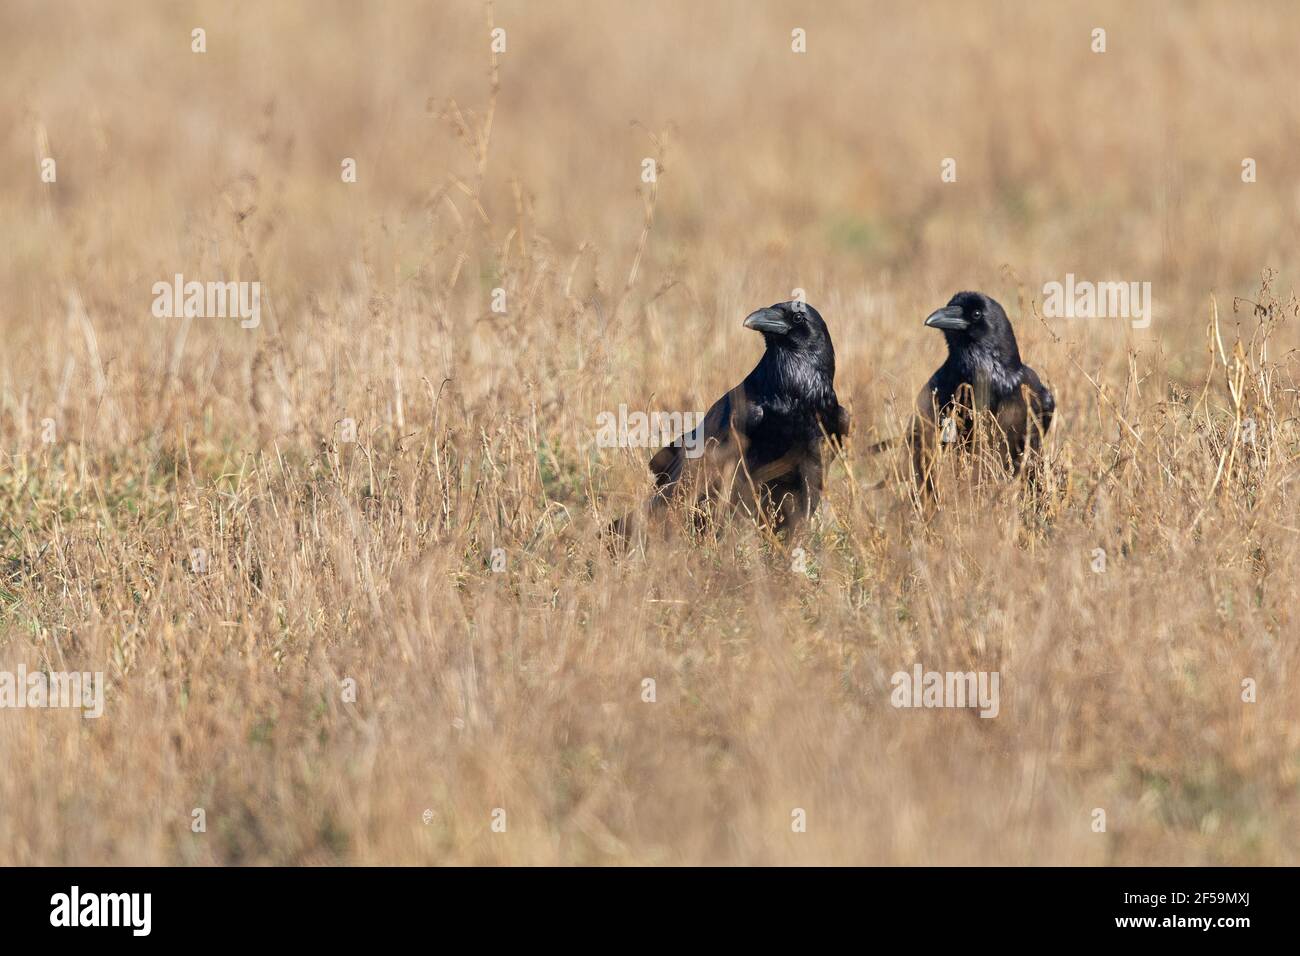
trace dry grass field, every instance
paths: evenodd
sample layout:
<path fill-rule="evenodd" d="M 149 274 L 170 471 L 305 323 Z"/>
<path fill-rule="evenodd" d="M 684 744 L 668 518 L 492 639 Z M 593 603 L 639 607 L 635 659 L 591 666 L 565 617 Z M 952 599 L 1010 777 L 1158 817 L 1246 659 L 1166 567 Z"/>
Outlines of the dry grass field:
<path fill-rule="evenodd" d="M 1300 133 L 1295 4 L 571 2 L 4 2 L 0 28 L 0 670 L 103 672 L 104 716 L 67 709 L 0 708 L 0 864 L 1300 864 L 1300 301 Z M 648 491 L 647 449 L 596 447 L 596 415 L 617 409 L 702 410 L 753 368 L 763 344 L 740 320 L 800 288 L 828 320 L 855 432 L 813 523 L 798 541 L 774 540 L 742 518 L 711 538 L 672 533 L 637 555 L 611 556 L 601 526 Z M 868 454 L 869 443 L 898 433 L 945 346 L 923 317 L 968 287 L 997 297 L 1059 404 L 1040 488 L 971 479 L 958 456 L 946 457 L 936 509 L 917 508 L 895 453 Z M 915 667 L 1000 674 L 1000 714 L 891 706 L 891 675 Z M 1153 320 L 1047 318 L 1043 286 L 1067 277 L 1152 283 Z M 261 320 L 155 317 L 154 282 L 260 282 Z"/>

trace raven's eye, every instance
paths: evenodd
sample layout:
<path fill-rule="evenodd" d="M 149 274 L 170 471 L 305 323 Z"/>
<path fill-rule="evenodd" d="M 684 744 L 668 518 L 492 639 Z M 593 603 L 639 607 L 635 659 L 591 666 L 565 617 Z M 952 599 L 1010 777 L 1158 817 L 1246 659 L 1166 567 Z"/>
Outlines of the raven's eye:
<path fill-rule="evenodd" d="M 983 315 L 982 310 L 976 309 L 972 314 L 972 318 L 974 321 L 978 321 L 982 319 Z"/>

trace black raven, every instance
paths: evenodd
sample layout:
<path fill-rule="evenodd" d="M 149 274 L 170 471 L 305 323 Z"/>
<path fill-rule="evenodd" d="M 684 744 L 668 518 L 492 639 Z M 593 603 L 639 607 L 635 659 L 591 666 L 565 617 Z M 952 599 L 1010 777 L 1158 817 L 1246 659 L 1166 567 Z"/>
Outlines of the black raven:
<path fill-rule="evenodd" d="M 829 332 L 819 311 L 802 301 L 790 301 L 755 311 L 744 320 L 744 327 L 762 333 L 766 346 L 763 356 L 745 380 L 714 403 L 697 430 L 660 449 L 649 462 L 657 489 L 646 505 L 652 511 L 677 498 L 693 499 L 698 523 L 718 516 L 717 508 L 743 507 L 773 529 L 791 530 L 814 512 L 820 500 L 823 474 L 822 444 L 826 438 L 838 447 L 849 431 L 849 420 L 834 391 L 835 356 Z M 632 528 L 632 514 L 614 523 L 614 530 L 626 539 Z"/>
<path fill-rule="evenodd" d="M 919 395 L 910 440 L 915 475 L 928 491 L 933 491 L 931 476 L 937 444 L 945 442 L 967 445 L 971 442 L 975 421 L 982 419 L 993 424 L 986 432 L 1005 465 L 1013 472 L 1020 471 L 1027 449 L 1036 456 L 1052 419 L 1056 401 L 1034 370 L 1022 362 L 1012 327 L 1001 304 L 979 292 L 959 292 L 942 308 L 927 316 L 924 325 L 943 331 L 949 353 L 947 360 L 932 376 Z"/>

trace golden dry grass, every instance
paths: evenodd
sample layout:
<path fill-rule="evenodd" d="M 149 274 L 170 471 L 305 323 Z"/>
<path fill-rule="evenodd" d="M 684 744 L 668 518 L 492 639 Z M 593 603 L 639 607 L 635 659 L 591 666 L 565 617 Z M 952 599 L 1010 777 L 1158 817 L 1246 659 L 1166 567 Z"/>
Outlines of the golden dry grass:
<path fill-rule="evenodd" d="M 0 710 L 0 863 L 885 863 L 1300 863 L 1300 687 L 1295 264 L 1300 205 L 1294 4 L 1008 4 L 498 3 L 158 3 L 124 16 L 117 5 L 16 0 L 0 9 L 0 231 L 0 518 L 0 667 L 104 671 L 110 685 L 103 719 L 61 711 Z M 617 408 L 701 409 L 750 370 L 762 344 L 739 320 L 799 287 L 828 319 L 839 355 L 838 387 L 859 429 L 804 545 L 814 573 L 794 574 L 788 547 L 738 523 L 716 541 L 677 539 L 620 562 L 601 549 L 595 530 L 646 490 L 645 452 L 594 448 L 596 413 Z M 923 518 L 897 483 L 867 491 L 898 463 L 863 452 L 872 436 L 897 434 L 943 343 L 919 321 L 958 288 L 982 288 L 1009 307 L 1024 353 L 1059 397 L 1042 496 L 944 474 L 939 511 Z M 1121 320 L 1040 320 L 1042 283 L 1065 276 L 1153 282 L 1156 319 L 1142 332 Z M 893 709 L 888 677 L 919 662 L 929 669 L 1000 671 L 1001 715 Z M 261 280 L 263 324 L 153 318 L 151 284 L 179 272 L 189 278 Z M 491 90 L 488 16 L 508 37 Z M 663 164 L 653 195 L 638 175 L 647 155 Z M 40 183 L 37 160 L 57 158 L 58 183 Z M 940 184 L 939 162 L 958 158 L 958 183 Z M 1108 29 L 1108 53 L 1089 52 L 1092 27 Z M 208 53 L 190 53 L 192 27 L 207 28 Z M 359 182 L 339 181 L 343 157 L 358 159 Z M 808 30 L 808 54 L 789 51 L 794 26 Z M 494 287 L 507 289 L 508 314 L 489 310 Z M 192 548 L 210 554 L 207 574 L 191 573 Z M 338 441 L 343 418 L 358 422 L 357 443 Z M 1258 160 L 1259 182 L 1240 181 L 1245 156 Z M 807 810 L 807 833 L 791 832 L 791 809 Z"/>

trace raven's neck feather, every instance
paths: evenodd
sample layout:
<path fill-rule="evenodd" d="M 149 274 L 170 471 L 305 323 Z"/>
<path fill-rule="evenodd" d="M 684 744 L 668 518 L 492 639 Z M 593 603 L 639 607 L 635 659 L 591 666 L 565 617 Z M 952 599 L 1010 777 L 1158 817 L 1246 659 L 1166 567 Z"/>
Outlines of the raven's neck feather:
<path fill-rule="evenodd" d="M 744 382 L 747 398 L 758 401 L 781 399 L 797 405 L 821 408 L 834 402 L 834 358 L 788 349 L 769 348 Z"/>
<path fill-rule="evenodd" d="M 961 348 L 951 348 L 947 363 L 957 381 L 974 385 L 987 383 L 998 396 L 1005 396 L 1014 392 L 1021 384 L 1023 366 L 1015 344 L 999 346 L 982 343 L 967 343 Z"/>

